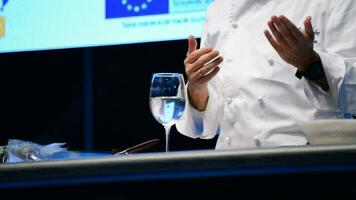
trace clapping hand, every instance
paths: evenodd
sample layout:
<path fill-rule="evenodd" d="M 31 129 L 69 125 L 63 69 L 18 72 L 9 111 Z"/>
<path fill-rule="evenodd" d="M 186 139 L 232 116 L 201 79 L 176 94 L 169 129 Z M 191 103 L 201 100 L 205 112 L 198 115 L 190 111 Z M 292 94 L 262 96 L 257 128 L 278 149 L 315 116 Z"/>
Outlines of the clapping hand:
<path fill-rule="evenodd" d="M 210 48 L 203 48 L 197 49 L 197 42 L 194 36 L 189 36 L 188 41 L 188 47 L 187 56 L 184 62 L 185 67 L 185 71 L 188 77 L 190 84 L 191 85 L 197 88 L 200 88 L 205 86 L 209 80 L 210 80 L 216 75 L 219 70 L 218 65 L 223 61 L 222 57 L 219 57 L 219 52 Z M 209 62 L 215 58 L 217 58 L 213 62 Z"/>
<path fill-rule="evenodd" d="M 315 36 L 311 22 L 311 17 L 307 17 L 304 22 L 304 31 L 299 30 L 287 17 L 283 16 L 274 16 L 268 21 L 268 25 L 271 31 L 266 30 L 265 35 L 270 43 L 280 56 L 284 60 L 288 63 L 294 66 L 301 71 L 305 71 L 306 67 L 310 64 L 318 60 L 319 58 L 318 54 L 313 50 Z"/>
<path fill-rule="evenodd" d="M 189 36 L 188 41 L 188 47 L 187 56 L 184 61 L 185 69 L 188 79 L 188 95 L 190 104 L 198 110 L 202 111 L 205 110 L 208 100 L 208 92 L 207 83 L 218 73 L 220 69 L 218 65 L 224 60 L 219 54 L 219 52 L 210 48 L 202 48 L 198 49 L 196 40 L 193 36 Z"/>

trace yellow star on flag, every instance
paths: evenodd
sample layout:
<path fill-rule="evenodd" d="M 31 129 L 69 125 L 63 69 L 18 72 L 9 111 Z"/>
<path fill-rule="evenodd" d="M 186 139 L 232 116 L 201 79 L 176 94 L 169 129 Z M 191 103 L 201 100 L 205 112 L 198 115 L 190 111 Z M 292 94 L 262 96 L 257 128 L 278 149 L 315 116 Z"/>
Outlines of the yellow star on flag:
<path fill-rule="evenodd" d="M 5 35 L 5 17 L 1 16 L 0 17 L 0 38 L 4 37 Z"/>

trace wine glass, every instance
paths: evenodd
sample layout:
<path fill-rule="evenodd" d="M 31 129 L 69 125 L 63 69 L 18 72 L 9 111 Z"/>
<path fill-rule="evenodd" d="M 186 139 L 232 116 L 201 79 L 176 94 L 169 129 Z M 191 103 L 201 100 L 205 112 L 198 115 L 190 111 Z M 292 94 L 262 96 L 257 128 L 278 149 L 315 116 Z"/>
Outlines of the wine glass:
<path fill-rule="evenodd" d="M 182 115 L 185 108 L 185 84 L 184 79 L 182 74 L 176 73 L 156 73 L 152 75 L 149 99 L 149 103 L 152 114 L 157 121 L 162 124 L 165 130 L 166 142 L 165 149 L 167 153 L 169 150 L 169 136 L 171 127 L 173 126 Z"/>

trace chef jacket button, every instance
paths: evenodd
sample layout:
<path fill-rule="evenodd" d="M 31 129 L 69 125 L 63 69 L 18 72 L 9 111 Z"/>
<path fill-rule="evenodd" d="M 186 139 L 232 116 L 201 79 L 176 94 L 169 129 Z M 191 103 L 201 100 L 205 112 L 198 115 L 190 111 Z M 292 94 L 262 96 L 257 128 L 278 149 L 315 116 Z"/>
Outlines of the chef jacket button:
<path fill-rule="evenodd" d="M 225 137 L 225 140 L 226 144 L 230 146 L 231 144 L 231 137 Z"/>
<path fill-rule="evenodd" d="M 232 103 L 232 98 L 226 98 L 226 104 L 229 105 Z"/>
<path fill-rule="evenodd" d="M 257 99 L 260 105 L 263 106 L 263 97 L 258 97 Z"/>
<path fill-rule="evenodd" d="M 255 137 L 253 138 L 255 143 L 256 147 L 261 147 L 261 142 L 259 138 Z"/>
<path fill-rule="evenodd" d="M 240 26 L 236 23 L 232 23 L 232 27 L 235 29 L 236 29 Z"/>
<path fill-rule="evenodd" d="M 233 60 L 232 58 L 225 58 L 226 62 L 230 63 L 234 61 Z"/>
<path fill-rule="evenodd" d="M 267 60 L 269 65 L 272 66 L 274 65 L 274 60 L 272 58 L 268 58 Z"/>

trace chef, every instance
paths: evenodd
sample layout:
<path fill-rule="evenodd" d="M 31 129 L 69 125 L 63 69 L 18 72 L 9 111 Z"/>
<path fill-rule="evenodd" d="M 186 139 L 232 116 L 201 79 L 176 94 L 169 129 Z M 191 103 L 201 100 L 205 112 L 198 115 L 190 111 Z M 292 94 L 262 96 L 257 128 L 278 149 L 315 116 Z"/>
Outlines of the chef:
<path fill-rule="evenodd" d="M 356 112 L 356 1 L 352 0 L 282 0 L 217 0 L 209 7 L 201 39 L 201 47 L 197 48 L 197 42 L 193 36 L 188 37 L 189 49 L 184 63 L 188 81 L 187 88 L 188 98 L 186 109 L 181 120 L 177 124 L 178 131 L 187 136 L 194 138 L 210 139 L 219 134 L 216 149 L 267 147 L 297 145 L 307 144 L 306 138 L 298 128 L 295 122 L 323 119 L 339 119 Z"/>

